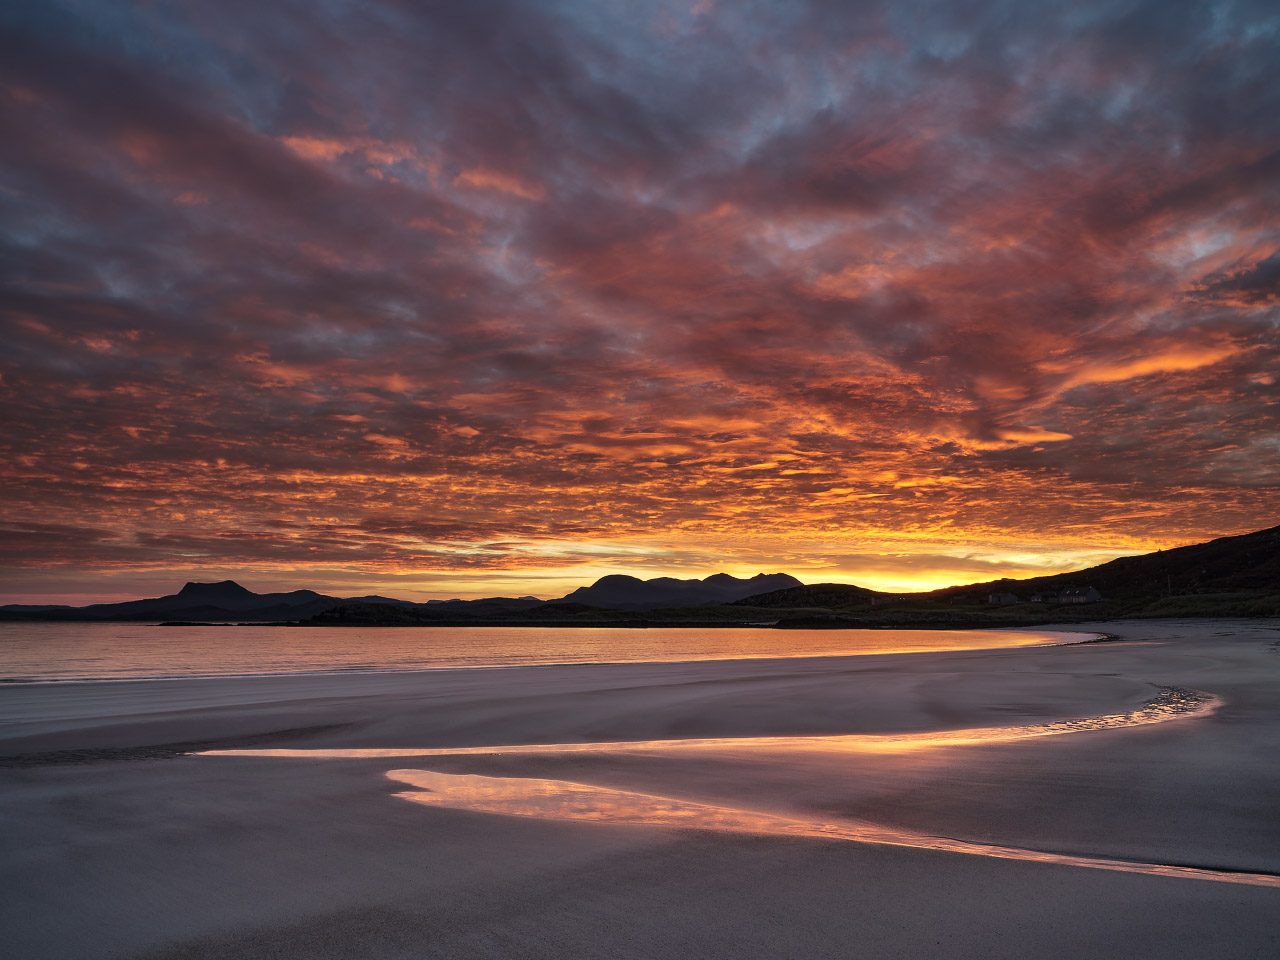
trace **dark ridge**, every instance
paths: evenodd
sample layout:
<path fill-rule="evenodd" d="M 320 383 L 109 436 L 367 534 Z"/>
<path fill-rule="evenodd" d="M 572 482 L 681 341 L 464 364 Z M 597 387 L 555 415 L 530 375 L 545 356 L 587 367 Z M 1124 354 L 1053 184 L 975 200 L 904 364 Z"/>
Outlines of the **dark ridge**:
<path fill-rule="evenodd" d="M 1133 557 L 1123 557 L 1082 571 L 1020 580 L 1003 580 L 945 588 L 926 594 L 939 599 L 963 599 L 972 602 L 984 602 L 988 593 L 999 591 L 1017 594 L 1061 588 L 1094 586 L 1108 600 L 1128 602 L 1145 601 L 1149 603 L 1186 596 L 1246 594 L 1280 595 L 1280 525 L 1255 532 Z"/>
<path fill-rule="evenodd" d="M 839 607 L 871 602 L 879 598 L 890 596 L 855 585 L 835 583 L 811 584 L 776 590 L 734 601 L 734 605 L 742 605 L 764 608 L 783 607 Z"/>

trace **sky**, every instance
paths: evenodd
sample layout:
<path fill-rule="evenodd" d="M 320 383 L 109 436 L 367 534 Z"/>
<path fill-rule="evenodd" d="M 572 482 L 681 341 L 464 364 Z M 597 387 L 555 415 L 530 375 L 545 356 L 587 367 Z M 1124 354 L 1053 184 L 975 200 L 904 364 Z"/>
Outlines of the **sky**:
<path fill-rule="evenodd" d="M 1280 14 L 1275 2 L 752 2 L 227 0 L 211 3 L 46 0 L 0 8 L 0 602 L 81 602 L 171 593 L 185 580 L 235 578 L 250 587 L 406 597 L 559 596 L 604 574 L 696 576 L 771 572 L 901 591 L 1068 570 L 1115 558 L 1280 523 Z"/>

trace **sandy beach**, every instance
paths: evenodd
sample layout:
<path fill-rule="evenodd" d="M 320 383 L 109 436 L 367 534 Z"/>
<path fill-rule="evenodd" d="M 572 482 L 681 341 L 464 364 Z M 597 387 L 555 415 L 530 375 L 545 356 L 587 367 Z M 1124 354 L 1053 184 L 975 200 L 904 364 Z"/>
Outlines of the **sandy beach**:
<path fill-rule="evenodd" d="M 854 657 L 502 668 L 357 675 L 14 685 L 0 690 L 1 925 L 12 958 L 693 957 L 1256 958 L 1280 953 L 1280 853 L 1280 621 L 1105 622 L 1072 629 L 1119 634 L 1121 642 Z M 754 824 L 863 825 L 897 836 L 1111 862 L 1190 868 L 1174 876 L 829 836 L 782 835 Z M 554 787 L 532 816 L 467 807 L 467 798 L 539 782 L 603 790 L 609 811 L 559 808 Z M 1203 697 L 1204 708 L 1136 726 L 1126 719 L 1171 688 Z M 636 822 L 635 806 L 661 799 L 669 822 Z M 734 811 L 730 828 L 707 826 L 709 811 Z M 959 731 L 1012 730 L 1008 737 L 966 739 Z M 401 751 L 397 756 L 340 756 L 358 749 Z M 1064 720 L 1118 719 L 1064 730 Z M 442 750 L 525 746 L 504 752 Z"/>

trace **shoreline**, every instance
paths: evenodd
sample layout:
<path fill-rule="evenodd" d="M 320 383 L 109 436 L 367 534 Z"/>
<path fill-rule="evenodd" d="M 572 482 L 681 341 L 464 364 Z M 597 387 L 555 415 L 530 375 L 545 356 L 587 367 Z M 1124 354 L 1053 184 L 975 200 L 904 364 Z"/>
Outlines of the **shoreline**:
<path fill-rule="evenodd" d="M 771 654 L 674 658 L 668 659 L 516 661 L 489 663 L 451 663 L 413 667 L 399 667 L 263 672 L 171 674 L 148 676 L 95 676 L 23 679 L 0 677 L 0 689 L 52 684 L 78 684 L 216 680 L 245 680 L 306 677 L 376 676 L 394 674 L 429 674 L 446 671 L 517 669 L 535 669 L 588 666 L 622 666 L 648 664 L 734 663 L 764 661 L 793 661 L 878 656 L 909 656 L 951 652 L 1016 649 L 1123 641 L 1117 635 L 1095 635 L 1079 640 L 1049 640 L 1039 643 L 984 647 L 947 647 L 904 650 L 826 653 Z M 1059 635 L 1096 634 L 1096 631 L 1056 630 L 1045 632 Z M 1006 630 L 981 631 L 993 633 L 1021 633 L 1029 628 L 1010 628 Z"/>
<path fill-rule="evenodd" d="M 100 624 L 117 626 L 258 628 L 423 629 L 462 628 L 621 629 L 777 629 L 836 630 L 847 629 L 884 630 L 902 629 L 937 630 L 1025 629 L 1058 625 L 1069 626 L 1098 622 L 1101 616 L 1112 623 L 1141 623 L 1190 620 L 1204 622 L 1231 620 L 1262 622 L 1277 619 L 1273 614 L 1206 614 L 1105 616 L 1105 611 L 1081 610 L 1078 617 L 1066 619 L 1064 610 L 1054 610 L 1052 615 L 1005 617 L 981 613 L 949 614 L 937 612 L 906 612 L 877 617 L 854 614 L 790 611 L 780 616 L 748 619 L 658 617 L 646 616 L 644 611 L 610 611 L 602 608 L 601 613 L 618 613 L 617 619 L 548 619 L 512 617 L 396 620 L 354 618 L 341 620 L 320 617 L 303 620 L 159 620 L 155 617 L 114 619 L 0 614 L 0 625 Z"/>

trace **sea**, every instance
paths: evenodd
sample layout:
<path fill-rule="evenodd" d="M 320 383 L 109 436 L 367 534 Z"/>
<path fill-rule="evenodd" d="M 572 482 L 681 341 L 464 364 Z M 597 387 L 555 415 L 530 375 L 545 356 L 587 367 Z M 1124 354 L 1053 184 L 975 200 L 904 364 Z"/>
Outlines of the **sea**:
<path fill-rule="evenodd" d="M 0 623 L 0 683 L 149 680 L 180 678 L 335 674 L 590 663 L 671 662 L 920 653 L 929 651 L 1003 648 L 1067 642 L 1082 639 L 1081 634 L 1034 631 L 851 629 L 694 628 L 416 627 L 294 627 L 259 625 L 166 626 L 141 623 Z"/>

